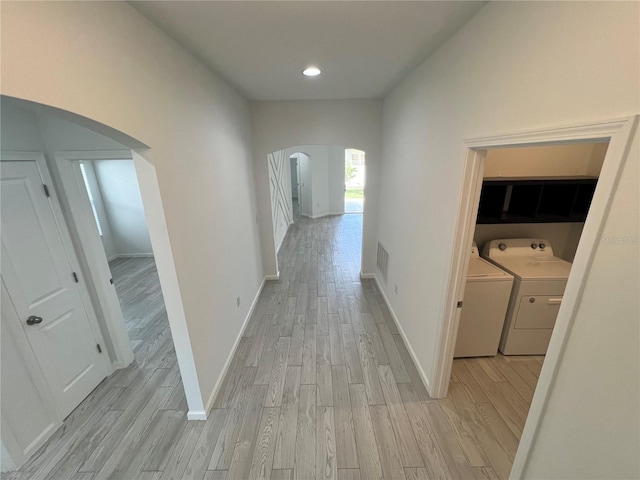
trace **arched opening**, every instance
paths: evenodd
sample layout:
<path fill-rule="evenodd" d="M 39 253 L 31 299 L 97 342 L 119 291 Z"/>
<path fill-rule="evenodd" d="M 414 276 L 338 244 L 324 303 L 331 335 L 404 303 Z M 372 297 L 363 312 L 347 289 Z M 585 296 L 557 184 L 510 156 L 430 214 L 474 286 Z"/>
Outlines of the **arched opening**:
<path fill-rule="evenodd" d="M 364 194 L 366 174 L 365 173 L 365 152 L 361 150 L 350 148 L 345 149 L 345 213 L 364 213 Z"/>
<path fill-rule="evenodd" d="M 11 431 L 25 431 L 20 423 L 24 417 L 11 414 L 11 402 L 3 402 L 3 422 L 8 419 L 16 422 L 3 431 L 3 443 L 15 464 L 20 464 L 48 440 L 71 411 L 84 401 L 91 405 L 115 384 L 136 393 L 162 366 L 167 384 L 172 383 L 185 411 L 185 396 L 190 409 L 202 411 L 202 403 L 182 308 L 154 166 L 147 159 L 150 153 L 147 146 L 123 133 L 73 113 L 30 102 L 2 96 L 2 180 L 17 187 L 2 191 L 3 245 L 9 230 L 4 228 L 26 203 L 16 201 L 20 195 L 33 201 L 33 223 L 14 221 L 12 235 L 19 239 L 24 228 L 30 229 L 32 242 L 3 252 L 3 262 L 10 257 L 20 264 L 18 283 L 6 279 L 11 273 L 3 269 L 3 280 L 13 285 L 3 290 L 3 299 L 34 297 L 34 301 L 3 302 L 3 330 L 12 336 L 13 357 L 3 347 L 3 361 L 19 359 L 25 375 L 33 381 L 27 383 L 15 368 L 3 367 L 3 384 L 33 391 L 18 396 L 31 399 L 31 407 L 42 413 L 33 418 L 29 428 L 34 438 L 16 440 Z M 25 316 L 25 308 L 34 309 L 28 313 L 42 319 L 31 329 L 20 328 Z M 55 292 L 62 292 L 56 306 L 63 314 L 57 317 L 53 306 L 43 307 L 41 298 L 49 299 Z M 37 285 L 46 290 L 30 292 L 31 297 L 20 297 L 25 285 Z M 42 279 L 49 266 L 48 283 L 23 281 L 29 276 Z M 56 335 L 38 335 L 37 329 L 40 325 L 50 330 L 57 328 Z M 43 233 L 40 244 L 34 240 L 37 232 Z M 46 350 L 51 354 L 51 358 L 38 354 Z M 60 359 L 65 365 L 56 365 L 55 359 Z M 85 372 L 97 372 L 90 379 Z M 46 373 L 55 368 L 55 375 Z M 78 312 L 77 318 L 68 312 Z M 28 448 L 21 447 L 28 440 Z"/>
<path fill-rule="evenodd" d="M 362 259 L 362 222 L 364 211 L 364 194 L 365 174 L 364 165 L 365 151 L 339 146 L 315 145 L 300 145 L 277 151 L 268 155 L 268 165 L 272 223 L 275 253 L 278 264 L 278 272 L 282 273 L 283 256 L 281 249 L 292 226 L 300 222 L 307 222 L 322 219 L 346 229 L 351 243 L 349 269 L 355 271 L 354 275 L 360 276 Z"/>

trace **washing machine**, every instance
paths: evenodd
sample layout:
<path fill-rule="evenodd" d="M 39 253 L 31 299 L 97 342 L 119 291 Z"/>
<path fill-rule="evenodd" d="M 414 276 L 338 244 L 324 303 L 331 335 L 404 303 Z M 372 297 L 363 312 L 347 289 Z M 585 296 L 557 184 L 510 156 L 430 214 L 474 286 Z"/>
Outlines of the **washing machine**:
<path fill-rule="evenodd" d="M 536 238 L 519 238 L 517 239 L 497 239 L 486 243 L 483 249 L 483 256 L 513 275 L 515 280 L 501 337 L 499 349 L 504 355 L 538 355 L 546 353 L 571 268 L 571 263 L 556 257 L 548 240 Z"/>
<path fill-rule="evenodd" d="M 475 242 L 472 248 L 456 343 L 454 357 L 496 356 L 514 280 L 513 276 L 504 271 L 480 257 Z"/>

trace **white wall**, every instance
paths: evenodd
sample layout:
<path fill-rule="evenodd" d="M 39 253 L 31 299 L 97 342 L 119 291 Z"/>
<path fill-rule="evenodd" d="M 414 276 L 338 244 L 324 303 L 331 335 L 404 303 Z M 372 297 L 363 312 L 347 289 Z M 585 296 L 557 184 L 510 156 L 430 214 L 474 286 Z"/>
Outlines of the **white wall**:
<path fill-rule="evenodd" d="M 268 155 L 268 161 L 270 188 L 270 194 L 272 217 L 274 241 L 277 250 L 279 250 L 290 225 L 294 223 L 292 199 L 291 188 L 291 164 L 289 156 L 284 150 L 281 150 Z"/>
<path fill-rule="evenodd" d="M 300 210 L 302 215 L 310 217 L 312 216 L 312 205 L 313 201 L 312 194 L 312 178 L 311 161 L 309 156 L 301 152 L 295 153 L 294 154 L 298 161 L 300 176 L 300 186 L 301 198 L 299 199 L 300 203 Z"/>
<path fill-rule="evenodd" d="M 581 143 L 575 144 L 512 148 L 492 149 L 487 150 L 484 177 L 518 177 L 541 176 L 555 177 L 568 176 L 598 176 L 606 153 L 608 143 Z"/>
<path fill-rule="evenodd" d="M 378 164 L 381 154 L 382 105 L 380 100 L 368 99 L 364 100 L 256 102 L 251 103 L 255 182 L 257 195 L 265 274 L 275 275 L 277 270 L 268 197 L 269 193 L 267 165 L 267 155 L 272 152 L 298 145 L 337 145 L 364 150 L 367 155 L 366 204 L 363 220 L 363 252 L 362 273 L 372 274 L 375 268 L 376 250 L 375 234 L 376 230 L 378 197 Z"/>
<path fill-rule="evenodd" d="M 88 188 L 91 192 L 95 209 L 95 214 L 98 218 L 102 233 L 101 240 L 107 259 L 110 260 L 116 258 L 118 254 L 109 222 L 109 218 L 107 214 L 95 170 L 93 161 L 89 161 L 82 162 L 88 184 Z"/>
<path fill-rule="evenodd" d="M 327 187 L 328 191 L 329 204 L 328 208 L 331 215 L 344 214 L 345 208 L 345 146 L 328 146 L 328 183 Z"/>
<path fill-rule="evenodd" d="M 191 357 L 198 376 L 190 385 L 197 390 L 202 404 L 206 404 L 216 385 L 263 278 L 260 235 L 256 221 L 256 200 L 252 167 L 249 107 L 245 100 L 166 35 L 124 2 L 73 3 L 17 2 L 2 5 L 2 93 L 66 110 L 98 122 L 95 127 L 121 135 L 127 145 L 144 144 L 151 148 L 144 156 L 153 162 L 163 209 L 162 222 L 148 226 L 151 232 L 162 231 L 165 218 L 169 239 L 150 239 L 170 252 L 170 258 L 156 260 L 172 330 L 187 341 L 176 343 L 181 371 Z M 261 157 L 266 168 L 266 154 L 278 149 L 272 147 Z M 174 271 L 177 275 L 177 286 L 170 282 Z M 241 307 L 236 306 L 236 296 L 241 296 Z M 262 200 L 268 203 L 268 192 Z"/>
<path fill-rule="evenodd" d="M 153 254 L 145 218 L 145 214 L 133 160 L 98 160 L 93 162 L 102 198 L 109 223 L 117 256 L 149 256 Z"/>
<path fill-rule="evenodd" d="M 452 260 L 452 249 L 467 139 L 623 117 L 637 113 L 640 102 L 639 68 L 639 23 L 637 3 L 497 2 L 489 4 L 396 88 L 384 101 L 384 153 L 381 171 L 378 237 L 389 250 L 389 287 L 385 291 L 427 377 L 432 378 Z M 542 430 L 532 449 L 533 457 L 525 476 L 532 478 L 637 477 L 640 445 L 638 370 L 638 245 L 603 245 L 596 254 L 582 305 L 567 350 L 558 364 L 560 376 L 542 420 Z M 607 229 L 609 236 L 638 238 L 637 147 L 636 142 L 622 182 L 618 186 Z M 393 293 L 393 284 L 398 283 L 399 294 Z"/>
<path fill-rule="evenodd" d="M 304 153 L 310 157 L 310 172 L 304 172 L 311 176 L 305 183 L 311 184 L 311 189 L 306 189 L 310 197 L 305 199 L 309 203 L 311 209 L 304 214 L 313 218 L 317 218 L 328 215 L 338 215 L 344 213 L 344 147 L 338 146 L 316 145 L 299 145 L 285 150 L 288 156 L 298 153 Z"/>

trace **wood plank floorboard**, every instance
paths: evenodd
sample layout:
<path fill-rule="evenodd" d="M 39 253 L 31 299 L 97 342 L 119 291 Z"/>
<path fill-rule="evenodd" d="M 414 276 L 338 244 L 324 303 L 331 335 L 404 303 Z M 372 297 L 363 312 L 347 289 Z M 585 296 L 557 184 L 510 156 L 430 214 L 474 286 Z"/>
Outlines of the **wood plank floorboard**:
<path fill-rule="evenodd" d="M 120 258 L 109 263 L 135 354 L 134 364 L 109 376 L 65 421 L 63 426 L 19 471 L 1 475 L 3 480 L 39 479 L 44 480 L 168 480 L 323 479 L 340 480 L 409 479 L 507 479 L 544 357 L 496 357 L 454 360 L 449 398 L 431 400 L 388 308 L 374 281 L 360 279 L 362 214 L 311 219 L 298 217 L 287 233 L 279 253 L 280 280 L 267 282 L 237 349 L 208 420 L 188 422 L 186 416 L 187 407 L 153 258 Z"/>

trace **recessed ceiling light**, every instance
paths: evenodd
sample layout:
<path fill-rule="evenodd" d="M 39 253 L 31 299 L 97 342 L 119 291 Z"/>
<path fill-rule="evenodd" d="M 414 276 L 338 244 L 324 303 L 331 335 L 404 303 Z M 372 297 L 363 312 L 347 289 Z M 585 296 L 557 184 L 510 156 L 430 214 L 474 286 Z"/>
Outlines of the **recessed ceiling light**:
<path fill-rule="evenodd" d="M 321 74 L 321 70 L 318 68 L 314 66 L 310 66 L 303 70 L 303 75 L 309 77 L 313 77 L 317 76 Z"/>

